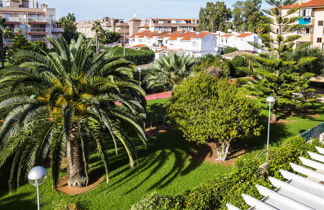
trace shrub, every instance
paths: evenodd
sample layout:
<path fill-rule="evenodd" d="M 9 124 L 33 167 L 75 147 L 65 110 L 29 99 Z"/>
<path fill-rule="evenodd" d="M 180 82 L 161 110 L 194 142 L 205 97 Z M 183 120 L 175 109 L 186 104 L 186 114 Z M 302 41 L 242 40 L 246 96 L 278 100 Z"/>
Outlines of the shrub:
<path fill-rule="evenodd" d="M 136 65 L 140 65 L 147 64 L 153 62 L 154 58 L 155 58 L 155 54 L 153 51 L 146 47 L 144 47 L 139 50 L 128 48 L 125 49 L 125 59 L 135 64 Z M 124 53 L 124 48 L 119 46 L 114 47 L 108 48 L 108 49 L 113 56 L 116 56 L 123 57 Z"/>
<path fill-rule="evenodd" d="M 53 210 L 81 210 L 76 203 L 69 203 L 66 201 L 62 199 L 59 202 L 55 201 L 52 202 Z"/>
<path fill-rule="evenodd" d="M 235 47 L 226 47 L 223 52 L 223 54 L 226 54 L 237 51 L 239 50 Z"/>
<path fill-rule="evenodd" d="M 247 59 L 241 56 L 236 56 L 231 60 L 229 61 L 230 63 L 233 67 L 235 72 L 234 75 L 237 77 L 243 77 L 248 75 L 250 70 L 249 70 L 248 66 L 249 64 Z"/>
<path fill-rule="evenodd" d="M 301 164 L 301 163 L 299 159 L 300 156 L 308 157 L 307 151 L 316 151 L 315 146 L 319 146 L 323 145 L 317 140 L 314 140 L 306 143 L 304 138 L 297 136 L 299 137 L 293 137 L 289 139 L 280 147 L 272 147 L 269 152 L 269 171 L 270 175 L 277 177 L 282 177 L 278 174 L 280 174 L 279 169 L 289 170 L 290 171 L 292 170 L 289 164 L 290 163 L 296 163 Z"/>

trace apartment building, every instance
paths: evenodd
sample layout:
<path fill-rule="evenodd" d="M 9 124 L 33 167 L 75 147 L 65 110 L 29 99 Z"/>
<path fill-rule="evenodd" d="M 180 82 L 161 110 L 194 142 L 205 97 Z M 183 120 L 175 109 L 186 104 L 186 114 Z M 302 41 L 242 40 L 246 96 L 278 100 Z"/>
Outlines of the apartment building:
<path fill-rule="evenodd" d="M 320 48 L 320 49 L 324 50 L 324 0 L 311 0 L 303 1 L 301 0 L 297 3 L 286 6 L 282 8 L 284 16 L 291 9 L 300 9 L 294 13 L 289 16 L 292 17 L 300 17 L 297 24 L 304 25 L 303 29 L 299 30 L 296 32 L 288 34 L 285 36 L 298 34 L 302 37 L 296 41 L 297 45 L 304 43 L 310 43 L 314 47 Z"/>
<path fill-rule="evenodd" d="M 88 38 L 92 38 L 95 36 L 95 32 L 92 29 L 93 24 L 98 21 L 100 22 L 103 29 L 107 31 L 113 32 L 117 32 L 121 34 L 121 36 L 126 35 L 126 38 L 129 34 L 129 23 L 123 21 L 125 20 L 121 19 L 118 19 L 107 17 L 104 18 L 100 20 L 80 21 L 79 21 L 76 23 L 77 29 L 78 32 L 83 34 L 84 36 Z"/>
<path fill-rule="evenodd" d="M 7 26 L 15 33 L 21 33 L 26 35 L 27 40 L 32 41 L 44 41 L 46 37 L 50 36 L 55 37 L 60 37 L 64 31 L 62 28 L 59 28 L 55 19 L 55 8 L 50 8 L 45 4 L 40 4 L 37 2 L 26 0 L 7 0 L 5 1 L 0 1 L 0 14 L 6 21 Z M 12 39 L 5 39 L 4 43 L 8 45 L 12 42 Z"/>
<path fill-rule="evenodd" d="M 139 31 L 143 31 L 148 30 L 152 32 L 154 31 L 167 32 L 184 31 L 189 32 L 196 31 L 197 27 L 198 27 L 199 21 L 198 19 L 171 19 L 173 18 L 165 19 L 159 18 L 156 18 L 152 19 L 145 19 L 141 20 L 141 22 L 139 26 Z"/>
<path fill-rule="evenodd" d="M 185 31 L 195 31 L 198 25 L 198 19 L 139 19 L 134 17 L 127 22 L 121 19 L 109 18 L 104 18 L 100 20 L 83 21 L 77 22 L 77 31 L 83 34 L 88 38 L 92 38 L 95 36 L 95 32 L 91 30 L 91 28 L 95 21 L 100 21 L 102 26 L 105 30 L 113 32 L 117 32 L 121 34 L 121 40 L 125 39 L 129 39 L 127 38 L 140 32 L 147 31 L 155 32 L 154 31 L 164 32 Z"/>

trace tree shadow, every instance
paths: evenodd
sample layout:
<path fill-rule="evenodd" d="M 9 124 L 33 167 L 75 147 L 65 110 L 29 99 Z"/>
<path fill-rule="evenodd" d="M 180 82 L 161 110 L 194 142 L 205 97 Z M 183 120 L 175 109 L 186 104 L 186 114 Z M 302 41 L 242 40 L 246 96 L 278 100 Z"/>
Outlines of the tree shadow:
<path fill-rule="evenodd" d="M 169 130 L 168 132 L 152 138 L 152 144 L 148 150 L 142 149 L 138 151 L 138 158 L 139 164 L 130 170 L 127 166 L 128 160 L 126 155 L 120 156 L 111 161 L 109 166 L 111 171 L 119 168 L 119 171 L 113 174 L 110 178 L 110 180 L 116 179 L 107 187 L 111 190 L 117 189 L 123 185 L 127 185 L 131 180 L 138 176 L 143 176 L 139 182 L 125 193 L 127 194 L 135 190 L 144 184 L 149 179 L 153 177 L 158 172 L 163 175 L 157 180 L 154 180 L 151 186 L 146 190 L 149 191 L 156 188 L 164 188 L 177 177 L 187 175 L 202 164 L 206 156 L 210 155 L 210 151 L 206 148 L 205 152 L 199 154 L 199 158 L 191 158 L 197 153 L 198 149 L 197 144 L 188 142 L 183 139 L 182 133 L 176 130 Z M 166 165 L 170 158 L 174 159 L 174 161 L 170 168 L 161 170 Z M 122 165 L 123 169 L 120 169 Z"/>
<path fill-rule="evenodd" d="M 282 114 L 280 117 L 280 119 L 286 119 L 289 117 L 295 116 L 304 119 L 309 119 L 307 120 L 317 121 L 321 122 L 322 120 L 317 117 L 324 114 L 324 108 L 323 103 L 318 102 L 314 103 L 314 104 L 304 108 L 301 110 L 297 112 L 296 111 L 282 110 Z"/>
<path fill-rule="evenodd" d="M 243 138 L 238 141 L 234 142 L 232 146 L 231 152 L 233 155 L 233 151 L 241 150 L 245 150 L 245 153 L 251 152 L 251 151 L 265 148 L 267 141 L 268 118 L 264 116 L 262 119 L 262 123 L 263 129 L 260 136 L 251 137 Z M 276 145 L 280 144 L 283 140 L 291 135 L 288 130 L 286 125 L 282 123 L 271 123 L 270 126 L 270 137 L 269 139 L 270 145 Z M 230 157 L 228 158 L 232 158 L 234 157 Z"/>
<path fill-rule="evenodd" d="M 29 196 L 32 194 L 30 193 L 22 193 L 6 198 L 0 200 L 0 209 L 3 210 L 22 210 L 35 209 L 37 208 L 35 202 L 30 200 L 24 200 L 24 198 Z"/>

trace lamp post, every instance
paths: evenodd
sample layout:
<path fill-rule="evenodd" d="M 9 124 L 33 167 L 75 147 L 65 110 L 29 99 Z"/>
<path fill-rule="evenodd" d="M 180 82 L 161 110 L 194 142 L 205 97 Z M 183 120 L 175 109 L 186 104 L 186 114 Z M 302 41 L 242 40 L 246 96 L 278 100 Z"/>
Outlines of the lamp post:
<path fill-rule="evenodd" d="M 46 169 L 40 166 L 36 166 L 29 171 L 28 175 L 28 179 L 30 184 L 36 187 L 37 191 L 37 209 L 40 210 L 40 199 L 39 186 L 44 183 L 47 176 L 47 174 Z"/>
<path fill-rule="evenodd" d="M 139 80 L 141 83 L 141 76 L 142 68 L 140 67 L 138 67 L 139 75 Z"/>
<path fill-rule="evenodd" d="M 270 133 L 270 126 L 271 112 L 271 108 L 272 106 L 275 102 L 275 98 L 271 96 L 270 96 L 266 98 L 266 102 L 267 102 L 269 106 L 268 121 L 268 126 L 267 139 L 266 154 L 266 163 L 268 163 L 268 151 L 269 147 Z"/>

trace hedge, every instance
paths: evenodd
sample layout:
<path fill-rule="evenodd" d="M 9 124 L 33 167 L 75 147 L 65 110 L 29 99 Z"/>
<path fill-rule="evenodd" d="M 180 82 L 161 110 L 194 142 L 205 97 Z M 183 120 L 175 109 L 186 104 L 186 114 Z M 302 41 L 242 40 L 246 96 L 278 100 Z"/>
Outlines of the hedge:
<path fill-rule="evenodd" d="M 244 201 L 241 195 L 244 193 L 248 194 L 256 198 L 261 199 L 263 196 L 259 194 L 255 186 L 257 184 L 270 188 L 272 188 L 267 176 L 271 176 L 284 180 L 279 173 L 279 169 L 292 170 L 289 164 L 291 162 L 296 163 L 300 163 L 299 157 L 302 156 L 308 157 L 307 151 L 316 151 L 315 147 L 322 144 L 317 140 L 307 143 L 302 137 L 294 137 L 289 139 L 281 147 L 272 147 L 269 152 L 270 156 L 269 159 L 268 170 L 266 173 L 258 167 L 263 163 L 260 159 L 239 157 L 232 171 L 227 175 L 211 180 L 206 184 L 194 188 L 176 196 L 168 195 L 160 195 L 156 193 L 151 194 L 136 204 L 132 206 L 131 210 L 142 210 L 147 209 L 151 210 L 164 209 L 192 209 L 203 210 L 226 209 L 226 203 L 230 203 L 240 208 L 245 209 L 249 207 Z"/>
<path fill-rule="evenodd" d="M 136 65 L 140 65 L 147 64 L 153 62 L 155 57 L 155 53 L 153 51 L 146 47 L 144 47 L 138 50 L 127 48 L 125 50 L 125 59 L 135 64 Z M 124 48 L 119 46 L 114 47 L 108 48 L 108 49 L 113 55 L 114 56 L 118 56 L 123 57 L 124 55 Z"/>

